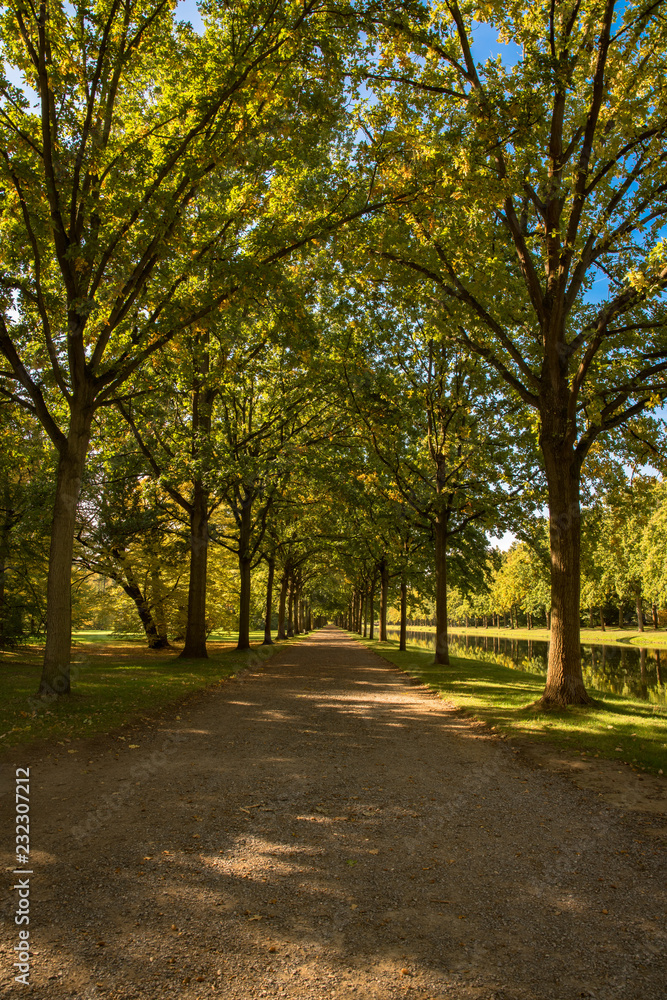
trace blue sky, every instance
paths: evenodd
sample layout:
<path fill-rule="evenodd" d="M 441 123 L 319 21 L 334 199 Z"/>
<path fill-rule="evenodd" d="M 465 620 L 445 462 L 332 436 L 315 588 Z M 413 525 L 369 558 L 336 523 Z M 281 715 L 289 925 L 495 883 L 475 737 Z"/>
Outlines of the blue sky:
<path fill-rule="evenodd" d="M 504 64 L 508 66 L 514 65 L 519 59 L 521 52 L 520 48 L 513 44 L 503 44 L 499 42 L 497 30 L 488 24 L 477 23 L 473 29 L 474 37 L 473 51 L 476 59 L 483 62 L 490 56 L 494 57 L 501 56 Z M 195 30 L 199 32 L 203 30 L 203 22 L 198 10 L 196 0 L 180 0 L 176 8 L 176 18 L 190 22 Z"/>

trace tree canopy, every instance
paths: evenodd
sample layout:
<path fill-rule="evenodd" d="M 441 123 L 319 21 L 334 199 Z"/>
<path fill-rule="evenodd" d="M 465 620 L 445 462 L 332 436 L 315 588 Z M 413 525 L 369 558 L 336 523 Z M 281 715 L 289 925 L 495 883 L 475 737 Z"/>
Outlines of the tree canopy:
<path fill-rule="evenodd" d="M 435 661 L 448 665 L 448 592 L 468 616 L 543 619 L 552 632 L 544 706 L 587 702 L 578 649 L 581 618 L 633 603 L 640 627 L 664 605 L 664 409 L 667 386 L 666 242 L 667 31 L 662 3 L 602 3 L 276 2 L 202 3 L 203 32 L 175 20 L 173 4 L 160 0 L 119 0 L 92 4 L 12 0 L 0 17 L 4 74 L 0 79 L 0 330 L 2 415 L 1 637 L 46 634 L 42 695 L 68 693 L 71 623 L 96 588 L 89 610 L 110 601 L 106 620 L 136 618 L 153 648 L 183 639 L 185 657 L 205 657 L 207 638 L 223 622 L 237 626 L 239 648 L 248 648 L 253 625 L 271 638 L 276 577 L 278 634 L 307 627 L 315 612 L 372 631 L 377 609 L 382 638 L 392 602 L 435 620 Z M 516 46 L 513 64 L 478 54 L 473 33 L 481 21 Z M 507 556 L 493 552 L 490 537 L 510 530 L 517 541 Z"/>

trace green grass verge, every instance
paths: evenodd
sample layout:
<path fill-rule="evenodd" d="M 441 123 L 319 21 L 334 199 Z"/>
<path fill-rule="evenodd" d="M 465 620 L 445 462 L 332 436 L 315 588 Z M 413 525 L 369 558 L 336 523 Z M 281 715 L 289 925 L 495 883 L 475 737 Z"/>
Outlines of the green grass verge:
<path fill-rule="evenodd" d="M 208 660 L 180 660 L 177 651 L 151 652 L 145 648 L 134 650 L 125 645 L 95 638 L 83 641 L 79 639 L 73 650 L 72 665 L 72 692 L 68 697 L 51 702 L 40 702 L 35 697 L 41 673 L 41 650 L 34 648 L 5 655 L 0 666 L 0 754 L 8 747 L 44 740 L 72 739 L 106 732 L 181 700 L 185 696 L 231 676 L 248 666 L 255 667 L 268 660 L 284 643 L 243 651 L 232 648 L 210 648 Z M 261 639 L 264 633 L 255 633 Z"/>
<path fill-rule="evenodd" d="M 620 629 L 608 626 L 604 632 L 598 629 L 581 628 L 580 632 L 581 645 L 626 645 L 644 646 L 648 648 L 667 647 L 667 631 L 663 630 L 656 631 L 651 627 L 647 627 L 643 633 L 635 629 Z M 550 632 L 545 628 L 534 628 L 530 630 L 523 628 L 513 629 L 509 627 L 503 628 L 478 628 L 450 627 L 448 631 L 450 635 L 464 635 L 540 641 L 550 641 Z M 431 626 L 411 626 L 407 631 L 423 632 L 435 634 L 435 628 Z M 387 627 L 398 634 L 399 626 L 391 624 Z"/>
<path fill-rule="evenodd" d="M 123 634 L 121 637 L 110 630 L 73 630 L 72 635 L 72 641 L 74 646 L 91 643 L 106 643 L 114 641 L 136 643 L 146 646 L 146 635 L 140 632 Z M 209 635 L 208 639 L 212 642 L 221 642 L 236 643 L 238 636 L 238 631 L 217 631 Z M 264 630 L 250 631 L 250 643 L 261 643 L 264 636 Z"/>
<path fill-rule="evenodd" d="M 621 761 L 636 769 L 656 773 L 667 769 L 667 707 L 597 691 L 589 692 L 602 704 L 593 708 L 572 708 L 561 711 L 538 712 L 528 706 L 539 698 L 544 688 L 544 676 L 510 669 L 497 664 L 468 658 L 452 657 L 450 667 L 433 664 L 433 652 L 409 644 L 405 652 L 398 651 L 398 641 L 379 642 L 353 636 L 384 658 L 437 691 L 460 708 L 507 735 L 532 740 L 548 742 L 572 753 Z"/>

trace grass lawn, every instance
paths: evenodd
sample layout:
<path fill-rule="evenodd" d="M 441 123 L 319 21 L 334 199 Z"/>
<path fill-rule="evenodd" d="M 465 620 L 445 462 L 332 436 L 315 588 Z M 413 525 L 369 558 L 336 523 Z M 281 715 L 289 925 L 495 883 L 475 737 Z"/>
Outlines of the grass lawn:
<path fill-rule="evenodd" d="M 458 707 L 500 731 L 511 736 L 548 742 L 572 753 L 623 761 L 635 768 L 654 773 L 667 772 L 667 707 L 591 690 L 591 694 L 601 703 L 601 707 L 568 709 L 562 711 L 538 712 L 528 706 L 539 698 L 544 688 L 544 676 L 510 669 L 494 663 L 467 658 L 453 657 L 450 667 L 433 664 L 433 652 L 408 643 L 408 650 L 400 653 L 397 641 L 379 642 L 355 637 L 387 660 L 439 692 Z"/>
<path fill-rule="evenodd" d="M 657 631 L 648 626 L 643 633 L 635 629 L 620 629 L 608 626 L 604 632 L 598 629 L 581 628 L 581 645 L 631 645 L 651 647 L 667 647 L 667 631 L 663 629 Z M 549 641 L 551 633 L 545 628 L 521 629 L 501 628 L 479 628 L 449 627 L 448 632 L 452 635 L 473 635 L 485 637 L 501 637 L 507 639 L 527 639 Z M 434 626 L 413 626 L 408 631 L 435 633 Z M 398 625 L 390 625 L 389 628 L 398 634 Z"/>
<path fill-rule="evenodd" d="M 141 716 L 176 702 L 189 693 L 216 683 L 248 666 L 255 667 L 266 661 L 282 644 L 258 648 L 264 632 L 251 633 L 251 641 L 258 644 L 249 651 L 237 651 L 233 645 L 214 641 L 209 643 L 209 660 L 182 660 L 178 658 L 178 649 L 152 652 L 144 645 L 125 640 L 110 641 L 108 632 L 77 632 L 74 636 L 72 659 L 72 695 L 54 702 L 39 702 L 35 697 L 41 673 L 42 649 L 34 646 L 3 653 L 0 663 L 0 748 L 45 739 L 74 738 L 107 732 Z"/>

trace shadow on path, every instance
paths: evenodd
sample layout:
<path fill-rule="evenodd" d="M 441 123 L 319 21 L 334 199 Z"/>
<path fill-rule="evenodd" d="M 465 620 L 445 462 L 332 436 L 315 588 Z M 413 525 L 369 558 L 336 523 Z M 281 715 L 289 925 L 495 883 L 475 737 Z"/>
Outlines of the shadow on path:
<path fill-rule="evenodd" d="M 262 671 L 239 678 L 197 701 L 172 722 L 98 754 L 82 767 L 88 752 L 81 742 L 76 760 L 44 761 L 33 769 L 33 835 L 35 875 L 31 886 L 32 998 L 133 998 L 383 998 L 398 997 L 563 1000 L 581 997 L 664 1000 L 665 857 L 662 849 L 642 840 L 636 825 L 560 777 L 527 768 L 506 745 L 455 714 L 338 630 L 327 628 L 278 653 Z M 10 928 L 2 996 L 28 996 L 10 977 L 14 933 Z M 12 928 L 14 898 L 4 909 Z"/>

